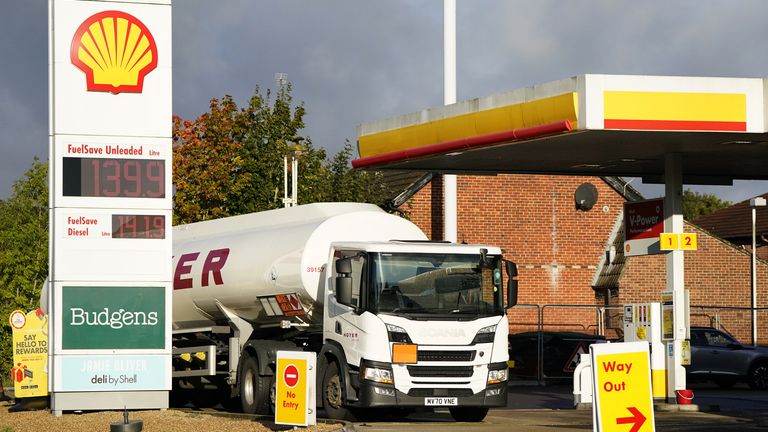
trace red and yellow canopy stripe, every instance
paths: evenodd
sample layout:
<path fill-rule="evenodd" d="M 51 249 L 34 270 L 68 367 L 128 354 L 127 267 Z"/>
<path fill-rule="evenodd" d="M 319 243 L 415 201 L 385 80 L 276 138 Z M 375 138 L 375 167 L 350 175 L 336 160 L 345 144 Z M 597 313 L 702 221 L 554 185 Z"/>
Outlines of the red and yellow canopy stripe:
<path fill-rule="evenodd" d="M 522 129 L 535 128 L 559 122 L 566 121 L 570 124 L 576 124 L 578 112 L 578 95 L 574 92 L 527 102 L 483 110 L 428 122 L 361 136 L 358 137 L 358 146 L 361 158 L 371 157 L 405 151 L 412 151 L 418 148 L 448 143 Z"/>
<path fill-rule="evenodd" d="M 717 131 L 746 131 L 747 106 L 745 94 L 711 93 L 669 92 L 604 91 L 604 129 L 660 130 Z"/>

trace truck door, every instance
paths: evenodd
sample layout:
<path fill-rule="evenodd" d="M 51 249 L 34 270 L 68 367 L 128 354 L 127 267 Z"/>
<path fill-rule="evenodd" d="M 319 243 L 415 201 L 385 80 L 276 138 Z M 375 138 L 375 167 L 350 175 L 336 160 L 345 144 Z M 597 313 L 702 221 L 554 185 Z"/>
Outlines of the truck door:
<path fill-rule="evenodd" d="M 348 303 L 337 302 L 336 310 L 336 314 L 330 314 L 331 320 L 329 324 L 334 339 L 342 344 L 349 364 L 358 365 L 362 354 L 362 342 L 365 338 L 361 315 L 363 308 L 364 288 L 366 284 L 367 270 L 366 255 L 357 251 L 342 251 L 336 253 L 331 267 L 333 271 L 333 282 L 339 275 L 336 270 L 336 260 L 344 258 L 349 258 L 351 262 L 352 295 Z"/>

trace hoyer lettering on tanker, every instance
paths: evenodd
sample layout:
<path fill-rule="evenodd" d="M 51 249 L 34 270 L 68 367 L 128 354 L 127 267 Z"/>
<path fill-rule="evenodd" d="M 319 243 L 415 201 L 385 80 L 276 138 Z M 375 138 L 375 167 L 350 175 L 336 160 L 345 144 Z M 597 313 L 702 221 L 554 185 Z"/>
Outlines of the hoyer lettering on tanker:
<path fill-rule="evenodd" d="M 199 280 L 201 286 L 206 287 L 212 285 L 223 285 L 222 271 L 230 254 L 230 248 L 212 249 L 204 254 L 197 252 L 184 253 L 179 257 L 174 271 L 173 282 L 173 289 L 176 290 L 193 288 L 195 280 Z M 325 270 L 325 266 L 308 266 L 305 270 L 307 273 L 322 272 Z M 200 261 L 202 261 L 202 269 L 198 270 Z"/>
<path fill-rule="evenodd" d="M 67 144 L 67 154 L 72 155 L 109 155 L 142 156 L 145 154 L 143 145 L 121 145 L 117 144 L 97 145 L 96 146 L 87 144 Z M 161 156 L 159 150 L 149 149 L 146 154 L 149 156 Z"/>
<path fill-rule="evenodd" d="M 602 387 L 605 392 L 620 392 L 626 390 L 626 380 L 619 380 L 624 376 L 629 375 L 633 365 L 633 363 L 629 362 L 628 363 L 613 361 L 602 361 L 602 367 L 605 373 L 611 373 L 611 378 L 604 383 Z M 620 375 L 617 377 L 614 375 Z"/>
<path fill-rule="evenodd" d="M 222 271 L 230 252 L 230 248 L 222 248 L 209 251 L 206 256 L 202 266 L 202 271 L 200 277 L 201 286 L 208 286 L 211 281 L 216 285 L 223 285 Z M 174 271 L 173 286 L 174 290 L 193 288 L 192 270 L 193 264 L 197 261 L 200 256 L 199 252 L 181 254 Z"/>

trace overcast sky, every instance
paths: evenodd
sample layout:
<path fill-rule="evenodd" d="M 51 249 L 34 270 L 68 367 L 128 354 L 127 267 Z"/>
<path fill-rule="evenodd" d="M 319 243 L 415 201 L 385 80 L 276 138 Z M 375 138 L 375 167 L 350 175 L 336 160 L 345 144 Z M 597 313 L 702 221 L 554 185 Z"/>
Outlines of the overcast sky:
<path fill-rule="evenodd" d="M 275 88 L 274 73 L 286 73 L 294 88 L 294 100 L 304 102 L 307 109 L 305 134 L 331 154 L 339 150 L 345 139 L 355 141 L 355 128 L 358 123 L 399 115 L 442 104 L 442 0 L 173 0 L 173 112 L 187 119 L 206 112 L 209 99 L 229 94 L 243 104 L 256 88 Z M 458 0 L 457 33 L 458 101 L 587 73 L 747 77 L 768 77 L 768 0 L 655 0 L 633 1 L 607 0 Z M 34 156 L 48 160 L 47 0 L 0 0 L 0 199 L 9 196 L 12 184 L 30 165 Z M 736 182 L 734 187 L 695 188 L 734 202 L 768 191 L 767 182 Z M 662 187 L 645 187 L 633 181 L 648 197 L 662 194 Z"/>

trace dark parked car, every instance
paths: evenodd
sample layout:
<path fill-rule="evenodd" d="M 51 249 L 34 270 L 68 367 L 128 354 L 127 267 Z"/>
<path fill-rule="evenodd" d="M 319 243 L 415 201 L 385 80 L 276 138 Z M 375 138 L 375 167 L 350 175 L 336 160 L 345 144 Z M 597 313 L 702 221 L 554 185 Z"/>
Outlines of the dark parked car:
<path fill-rule="evenodd" d="M 723 388 L 729 387 L 740 381 L 746 381 L 750 388 L 758 390 L 764 390 L 768 388 L 768 348 L 762 347 L 745 346 L 728 333 L 714 328 L 706 327 L 691 327 L 690 331 L 691 339 L 691 365 L 686 366 L 688 380 L 694 381 L 711 380 Z"/>
<path fill-rule="evenodd" d="M 571 379 L 579 359 L 578 353 L 589 353 L 589 345 L 593 343 L 605 343 L 605 337 L 591 334 L 575 332 L 558 332 L 546 331 L 541 333 L 543 345 L 543 366 L 544 378 L 552 378 Z M 526 333 L 509 334 L 510 378 L 515 379 L 536 378 L 538 369 L 538 339 L 540 335 L 538 332 L 524 332 Z"/>

